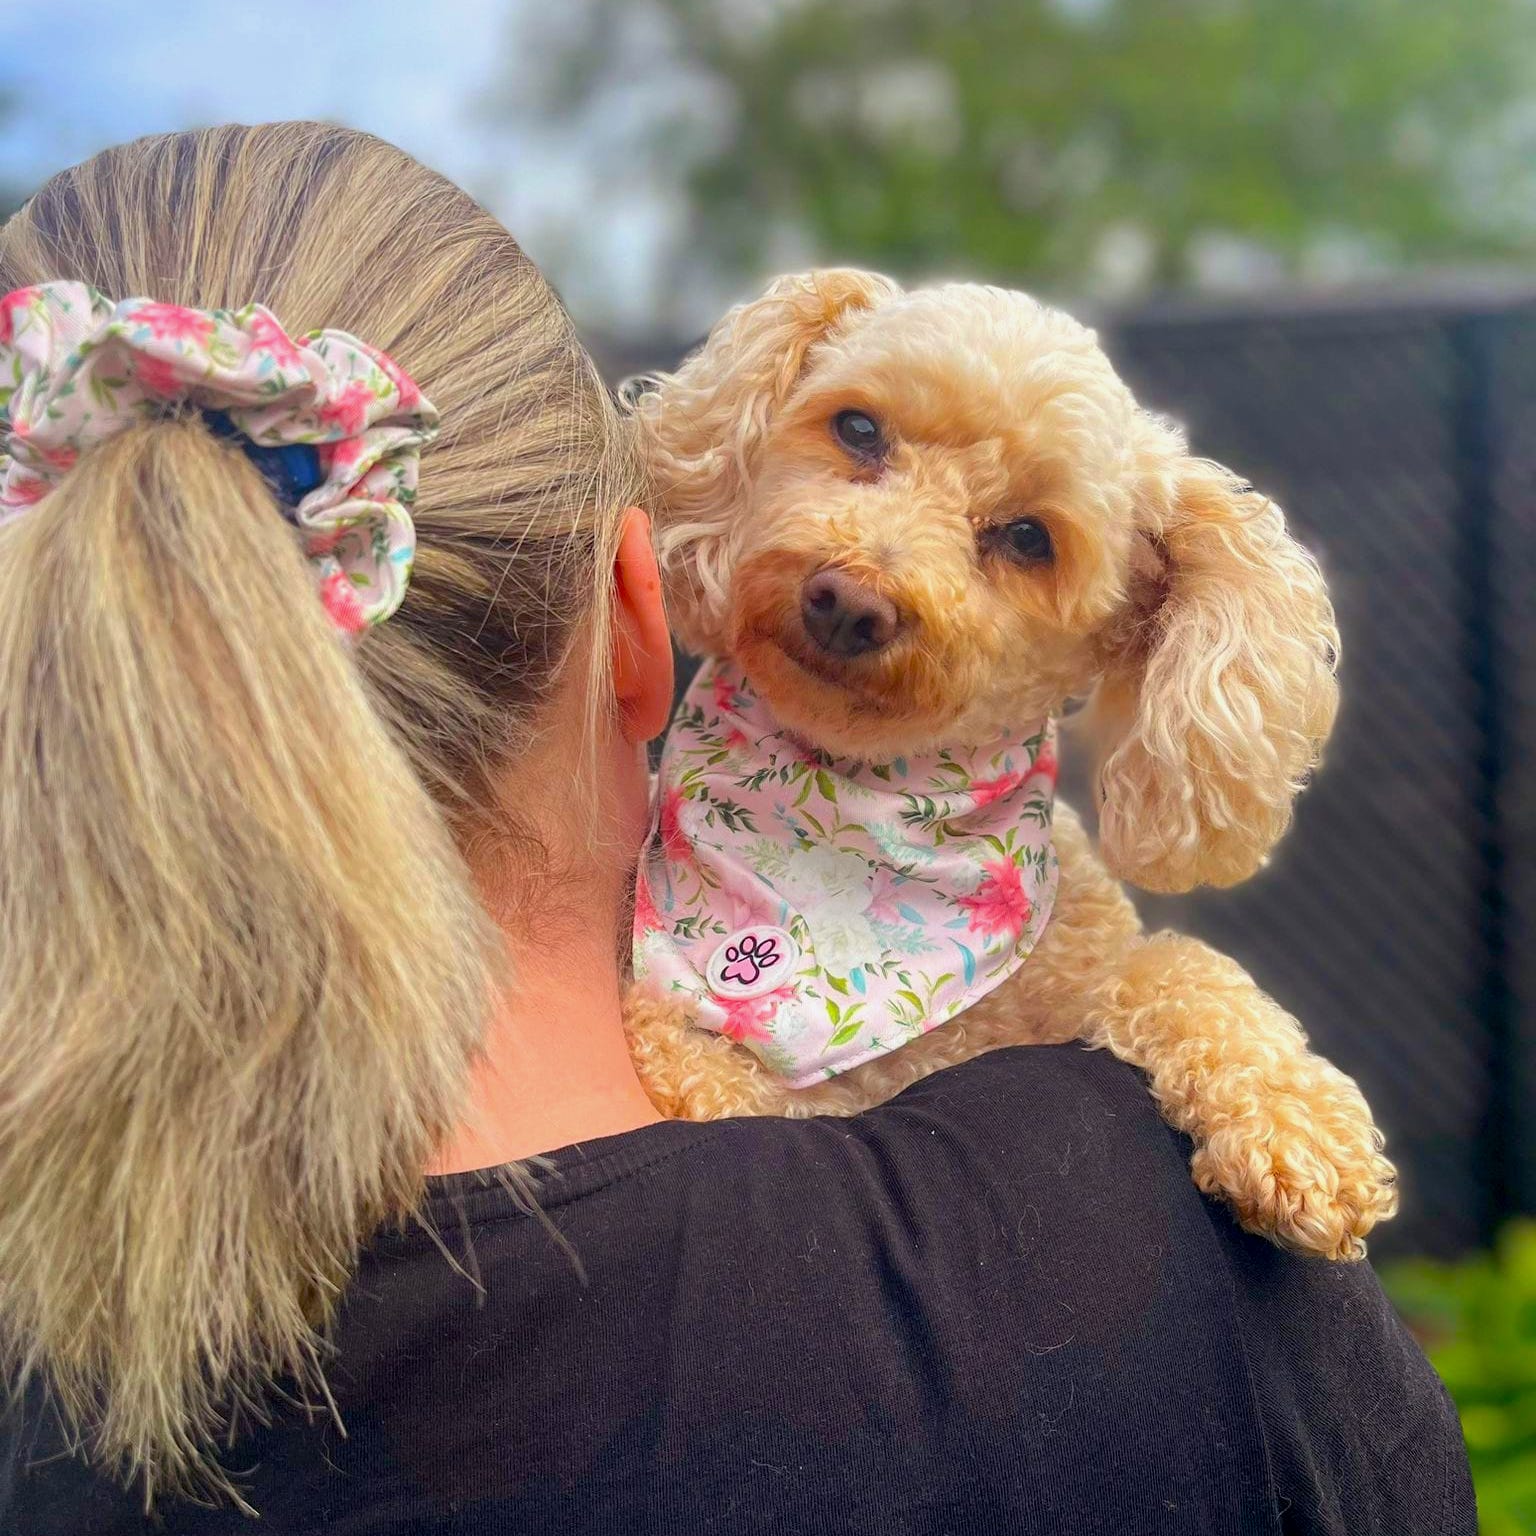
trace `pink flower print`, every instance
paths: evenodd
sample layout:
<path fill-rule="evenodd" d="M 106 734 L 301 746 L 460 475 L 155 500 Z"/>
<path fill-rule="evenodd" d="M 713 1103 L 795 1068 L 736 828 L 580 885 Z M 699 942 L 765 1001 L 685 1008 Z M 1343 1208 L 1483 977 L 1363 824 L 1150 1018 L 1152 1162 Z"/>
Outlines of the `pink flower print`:
<path fill-rule="evenodd" d="M 338 469 L 345 476 L 351 476 L 358 463 L 366 454 L 365 442 L 359 437 L 351 437 L 324 447 L 329 455 L 329 461 L 326 467 L 327 478 L 331 478 Z"/>
<path fill-rule="evenodd" d="M 298 368 L 303 364 L 300 349 L 270 316 L 256 312 L 249 321 L 248 331 L 254 348 L 268 353 L 279 368 Z"/>
<path fill-rule="evenodd" d="M 369 411 L 377 397 L 366 383 L 355 381 L 346 386 L 336 398 L 321 406 L 317 414 L 322 426 L 339 428 L 343 436 L 351 437 L 361 432 L 366 425 Z"/>
<path fill-rule="evenodd" d="M 679 789 L 669 788 L 664 794 L 660 805 L 659 820 L 660 839 L 664 853 L 669 862 L 680 864 L 690 863 L 692 859 L 692 845 L 682 825 L 682 808 L 685 797 Z"/>
<path fill-rule="evenodd" d="M 994 779 L 974 782 L 970 788 L 975 807 L 979 809 L 1007 796 L 1015 791 L 1024 782 L 1024 775 L 1011 771 L 1005 773 Z"/>
<path fill-rule="evenodd" d="M 637 879 L 634 900 L 634 931 L 637 937 L 655 931 L 663 930 L 668 926 L 657 909 L 648 882 L 642 875 Z"/>
<path fill-rule="evenodd" d="M 1055 743 L 1048 738 L 1042 743 L 1034 761 L 1032 772 L 1042 776 L 1053 786 L 1058 780 L 1059 765 Z"/>
<path fill-rule="evenodd" d="M 899 924 L 906 921 L 899 912 L 897 893 L 902 885 L 895 873 L 887 866 L 883 864 L 877 866 L 871 889 L 871 900 L 866 914 L 872 921 Z"/>
<path fill-rule="evenodd" d="M 988 936 L 1000 935 L 1016 941 L 1029 921 L 1032 911 L 1031 903 L 1023 888 L 1020 867 L 1010 859 L 999 859 L 983 864 L 984 876 L 974 893 L 957 898 L 957 905 L 971 914 L 970 929 Z"/>
<path fill-rule="evenodd" d="M 10 344 L 14 339 L 16 313 L 30 307 L 38 297 L 37 287 L 22 287 L 12 291 L 0 299 L 0 344 Z"/>
<path fill-rule="evenodd" d="M 33 457 L 55 473 L 62 474 L 72 469 L 78 458 L 78 449 L 73 445 L 67 444 L 53 449 L 33 448 Z"/>
<path fill-rule="evenodd" d="M 305 553 L 308 558 L 315 559 L 333 554 L 351 530 L 347 525 L 316 532 L 309 535 L 304 542 Z"/>
<path fill-rule="evenodd" d="M 750 1041 L 767 1041 L 771 1039 L 770 1027 L 780 1003 L 793 1000 L 795 994 L 792 986 L 786 985 L 754 998 L 729 1000 L 718 997 L 714 999 L 727 1016 L 718 1029 L 721 1034 L 739 1043 Z"/>
<path fill-rule="evenodd" d="M 321 583 L 320 594 L 322 605 L 333 623 L 346 634 L 356 634 L 366 627 L 367 622 L 361 602 L 354 587 L 345 573 L 339 570 L 331 573 Z"/>
<path fill-rule="evenodd" d="M 730 750 L 745 750 L 751 745 L 750 738 L 738 727 L 732 727 L 724 737 L 724 745 Z"/>
<path fill-rule="evenodd" d="M 345 486 L 355 491 L 355 467 L 367 452 L 361 436 L 328 442 L 322 442 L 314 444 L 322 473 L 326 482 Z"/>
<path fill-rule="evenodd" d="M 365 352 L 393 384 L 399 398 L 399 405 L 403 410 L 414 411 L 421 404 L 422 394 L 415 382 L 392 358 L 370 346 L 364 346 Z"/>
<path fill-rule="evenodd" d="M 14 508 L 24 508 L 33 506 L 47 494 L 50 488 L 50 483 L 42 478 L 31 476 L 24 477 L 14 476 L 5 490 L 4 505 Z"/>
<path fill-rule="evenodd" d="M 176 394 L 183 388 L 182 381 L 174 364 L 162 358 L 140 355 L 134 361 L 134 379 L 146 392 L 163 397 Z"/>
<path fill-rule="evenodd" d="M 136 322 L 148 325 L 154 339 L 176 342 L 189 342 L 196 346 L 203 346 L 213 335 L 215 323 L 211 316 L 202 311 L 182 306 L 159 303 L 147 303 L 133 310 L 131 318 Z"/>
<path fill-rule="evenodd" d="M 731 714 L 735 712 L 736 687 L 725 672 L 717 671 L 712 680 L 712 700 L 717 712 L 724 714 Z"/>

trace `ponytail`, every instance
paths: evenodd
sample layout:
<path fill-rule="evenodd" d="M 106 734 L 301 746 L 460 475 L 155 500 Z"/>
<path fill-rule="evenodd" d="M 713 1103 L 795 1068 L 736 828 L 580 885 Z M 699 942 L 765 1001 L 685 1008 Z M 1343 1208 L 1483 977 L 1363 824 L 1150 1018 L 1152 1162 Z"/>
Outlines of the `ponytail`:
<path fill-rule="evenodd" d="M 98 1461 L 160 1486 L 229 1486 L 206 1457 L 274 1375 L 315 1393 L 326 1325 L 365 1233 L 415 1203 L 431 1148 L 457 1117 L 493 974 L 488 924 L 438 811 L 370 704 L 348 650 L 324 615 L 297 543 L 256 470 L 194 415 L 136 425 L 87 454 L 39 506 L 0 528 L 0 1343 L 21 1378 L 40 1377 Z"/>

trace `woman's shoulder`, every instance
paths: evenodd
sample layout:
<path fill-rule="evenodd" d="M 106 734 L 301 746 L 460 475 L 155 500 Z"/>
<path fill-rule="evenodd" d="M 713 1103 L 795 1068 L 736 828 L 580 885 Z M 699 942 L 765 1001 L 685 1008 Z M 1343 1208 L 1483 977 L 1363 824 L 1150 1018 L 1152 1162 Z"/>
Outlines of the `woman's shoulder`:
<path fill-rule="evenodd" d="M 1116 1458 L 1184 1458 L 1186 1474 L 1231 1476 L 1234 1491 L 1257 1475 L 1300 1532 L 1471 1532 L 1475 1511 L 1455 1409 L 1366 1263 L 1338 1264 L 1288 1253 L 1240 1229 L 1227 1210 L 1199 1195 L 1189 1174 L 1190 1143 L 1162 1120 L 1140 1074 L 1107 1054 L 1073 1046 L 1002 1049 L 926 1078 L 886 1105 L 847 1120 L 731 1121 L 704 1127 L 667 1127 L 652 1180 L 638 1176 L 620 1202 L 642 1253 L 646 1234 L 666 1234 L 668 1272 L 749 1281 L 754 1306 L 742 1309 L 723 1294 L 712 1309 L 717 1336 L 760 1333 L 765 1308 L 794 1307 L 801 1329 L 835 1349 L 840 1328 L 891 1341 L 897 1357 L 920 1341 L 968 1360 L 976 1382 L 1028 1406 L 1024 1430 L 1092 1423 L 1115 1443 Z M 1041 1442 L 1042 1465 L 1075 1465 L 1075 1452 Z M 1152 1422 L 1181 1426 L 1165 1444 Z M 841 1298 L 829 1311 L 805 1296 Z"/>
<path fill-rule="evenodd" d="M 796 1120 L 745 1117 L 705 1123 L 670 1121 L 556 1150 L 527 1164 L 510 1199 L 507 1180 L 480 1172 L 431 1180 L 430 1216 L 453 1223 L 572 1206 L 595 1198 L 629 1204 L 685 1197 L 694 1224 L 745 1200 L 770 1221 L 776 1202 L 798 1221 L 812 1192 L 837 1204 L 881 1205 L 887 1193 L 909 1204 L 927 1193 L 946 1198 L 940 1209 L 947 1225 L 974 1198 L 1020 1198 L 1036 1214 L 1055 1202 L 1073 1208 L 1077 1227 L 1089 1231 L 1088 1210 L 1111 1218 L 1129 1184 L 1143 1197 L 1161 1188 L 1160 1203 L 1197 1209 L 1199 1202 L 1186 1173 L 1187 1147 L 1160 1119 L 1140 1075 L 1106 1053 L 1067 1045 L 1007 1048 L 988 1053 L 925 1078 L 890 1101 L 857 1115 Z"/>
<path fill-rule="evenodd" d="M 717 1240 L 742 1247 L 835 1230 L 842 1240 L 827 1249 L 854 1263 L 860 1248 L 911 1240 L 931 1258 L 952 1251 L 958 1263 L 1030 1253 L 1036 1269 L 1050 1257 L 1100 1253 L 1119 1270 L 1197 1251 L 1195 1269 L 1214 1257 L 1209 1214 L 1188 1176 L 1188 1144 L 1161 1120 L 1140 1075 L 1109 1055 L 1072 1045 L 1002 1049 L 936 1073 L 884 1104 L 852 1117 L 740 1118 L 704 1123 L 670 1121 L 558 1150 L 526 1166 L 527 1182 L 513 1189 L 480 1173 L 433 1180 L 426 1221 L 444 1234 L 540 1212 L 563 1234 L 588 1234 L 591 1248 L 623 1247 L 632 1259 L 656 1242 L 685 1242 L 693 1253 Z M 389 1242 L 422 1242 L 419 1230 Z"/>
<path fill-rule="evenodd" d="M 1458 1431 L 1442 1390 L 1365 1265 L 1334 1265 L 1286 1254 L 1243 1232 L 1192 1185 L 1188 1142 L 1162 1121 L 1140 1074 L 1104 1053 L 1068 1046 L 1003 1049 L 931 1076 L 885 1105 L 852 1118 L 656 1126 L 654 1134 L 555 1158 L 552 1218 L 585 1270 L 584 1323 L 598 1314 L 607 1282 L 619 1280 L 674 1355 L 707 1376 L 729 1371 L 736 1414 L 759 1424 L 789 1403 L 818 1436 L 881 1420 L 901 1439 L 938 1420 L 966 1428 L 977 1479 L 1023 1453 L 1029 1468 L 1011 1473 L 1044 1510 L 1057 1498 L 1063 1522 L 1102 1516 L 1108 1529 L 1272 1529 L 1277 1507 L 1291 1507 L 1297 1532 L 1470 1531 L 1472 1507 Z M 609 1155 L 622 1160 L 593 1186 L 583 1183 Z M 642 1363 L 634 1393 L 653 1391 Z M 688 1416 L 688 1393 L 668 1407 Z"/>
<path fill-rule="evenodd" d="M 1074 1045 L 1003 1048 L 934 1074 L 885 1104 L 850 1118 L 822 1117 L 808 1121 L 738 1120 L 719 1123 L 688 1161 L 713 1167 L 715 1195 L 728 1206 L 740 1193 L 761 1203 L 764 1186 L 782 1191 L 788 1212 L 799 1215 L 810 1187 L 834 1208 L 878 1215 L 899 1205 L 911 1219 L 930 1216 L 928 1242 L 981 1252 L 1003 1239 L 998 1220 L 1012 1218 L 1014 1247 L 1023 1241 L 1021 1221 L 1061 1249 L 1110 1245 L 1119 1255 L 1168 1251 L 1178 1228 L 1209 1226 L 1207 1212 L 1188 1176 L 1188 1143 L 1162 1121 L 1141 1075 L 1108 1054 Z"/>
<path fill-rule="evenodd" d="M 423 1224 L 381 1236 L 366 1256 L 337 1325 L 331 1384 L 345 1439 L 284 1411 L 239 1452 L 271 1530 L 299 1529 L 317 1506 L 365 1531 L 378 1488 L 412 1485 L 437 1510 L 475 1511 L 483 1529 L 673 1529 L 719 1515 L 721 1529 L 1278 1530 L 1281 1507 L 1297 1533 L 1456 1533 L 1473 1529 L 1464 1458 L 1443 1394 L 1364 1266 L 1331 1266 L 1286 1255 L 1242 1233 L 1192 1188 L 1186 1143 L 1161 1122 L 1139 1076 L 1103 1053 L 1042 1047 L 999 1051 L 938 1074 L 854 1119 L 661 1124 L 550 1154 L 526 1187 L 467 1174 L 435 1181 Z M 51 1489 L 62 1522 L 22 1528 L 62 1532 L 88 1496 L 77 1471 L 55 1463 L 31 1489 L 34 1510 Z M 92 1529 L 141 1529 L 127 1503 L 119 1527 L 100 1519 Z M 223 1529 L 186 1512 L 177 1532 Z"/>

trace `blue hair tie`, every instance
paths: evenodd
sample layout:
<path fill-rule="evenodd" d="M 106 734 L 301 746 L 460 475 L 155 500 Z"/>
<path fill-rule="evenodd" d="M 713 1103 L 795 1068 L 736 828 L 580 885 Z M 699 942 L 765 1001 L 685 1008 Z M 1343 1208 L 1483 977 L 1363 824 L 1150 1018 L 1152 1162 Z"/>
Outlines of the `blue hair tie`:
<path fill-rule="evenodd" d="M 280 504 L 287 509 L 295 509 L 306 495 L 320 486 L 325 478 L 316 448 L 310 444 L 297 443 L 269 447 L 257 444 L 244 434 L 224 411 L 207 410 L 202 413 L 214 435 L 233 442 L 255 466 Z"/>

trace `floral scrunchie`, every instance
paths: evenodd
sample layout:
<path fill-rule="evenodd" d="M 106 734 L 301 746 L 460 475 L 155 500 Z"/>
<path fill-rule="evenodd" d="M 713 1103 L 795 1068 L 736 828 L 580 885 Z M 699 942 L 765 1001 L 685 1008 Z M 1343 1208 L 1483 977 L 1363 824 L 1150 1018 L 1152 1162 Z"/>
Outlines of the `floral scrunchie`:
<path fill-rule="evenodd" d="M 0 525 L 46 496 L 85 451 L 177 400 L 223 413 L 244 438 L 259 446 L 314 445 L 322 479 L 284 515 L 295 523 L 327 613 L 338 628 L 351 635 L 390 616 L 402 602 L 414 557 L 415 535 L 409 509 L 415 499 L 420 449 L 437 435 L 438 415 L 409 377 L 386 356 L 341 330 L 320 330 L 292 339 L 263 305 L 204 310 L 135 299 L 114 302 L 84 283 L 59 281 L 16 290 L 0 298 Z"/>

